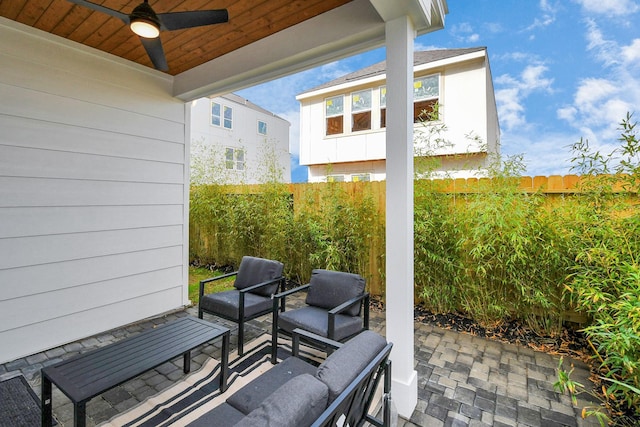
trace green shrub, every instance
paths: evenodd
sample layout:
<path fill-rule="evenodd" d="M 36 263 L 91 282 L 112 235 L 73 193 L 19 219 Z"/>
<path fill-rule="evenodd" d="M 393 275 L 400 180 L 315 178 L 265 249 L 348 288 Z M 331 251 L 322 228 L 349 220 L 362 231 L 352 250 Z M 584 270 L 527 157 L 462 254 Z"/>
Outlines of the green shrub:
<path fill-rule="evenodd" d="M 415 192 L 414 215 L 414 271 L 416 291 L 419 300 L 425 308 L 436 313 L 446 313 L 459 311 L 461 307 L 460 295 L 464 269 L 459 244 L 460 237 L 453 196 L 440 192 L 442 182 L 427 180 L 416 181 Z"/>
<path fill-rule="evenodd" d="M 629 201 L 629 197 L 637 198 L 640 180 L 640 145 L 630 114 L 621 123 L 621 145 L 608 154 L 603 154 L 590 148 L 587 140 L 582 140 L 573 146 L 575 168 L 585 177 L 583 191 L 586 195 L 581 199 L 580 220 L 576 222 L 578 229 L 574 236 L 574 244 L 577 249 L 571 281 L 566 287 L 566 297 L 579 310 L 590 315 L 590 324 L 584 330 L 593 347 L 606 387 L 605 402 L 612 410 L 640 415 L 640 308 L 640 267 L 637 260 L 640 249 L 640 210 L 636 200 Z M 615 191 L 620 182 L 625 193 Z"/>

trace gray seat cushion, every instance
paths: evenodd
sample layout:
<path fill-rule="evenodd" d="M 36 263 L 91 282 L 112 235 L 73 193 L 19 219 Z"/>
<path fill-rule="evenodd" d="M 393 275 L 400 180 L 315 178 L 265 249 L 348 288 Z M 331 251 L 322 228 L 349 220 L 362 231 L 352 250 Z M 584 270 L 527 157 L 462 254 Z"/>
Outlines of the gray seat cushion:
<path fill-rule="evenodd" d="M 328 312 L 326 309 L 312 306 L 307 306 L 301 308 L 283 312 L 279 314 L 278 322 L 278 326 L 285 331 L 290 333 L 296 328 L 300 328 L 328 338 Z M 334 336 L 329 338 L 339 341 L 359 332 L 363 327 L 363 320 L 359 317 L 354 317 L 340 314 L 335 316 L 335 325 Z"/>
<path fill-rule="evenodd" d="M 375 357 L 387 344 L 385 338 L 374 332 L 366 330 L 359 334 L 347 342 L 340 348 L 330 355 L 318 368 L 316 373 L 316 377 L 326 384 L 329 390 L 329 404 L 335 400 L 340 394 Z"/>
<path fill-rule="evenodd" d="M 243 289 L 254 285 L 281 277 L 283 272 L 283 264 L 277 261 L 254 257 L 244 256 L 241 261 L 234 285 L 238 289 Z M 265 296 L 270 296 L 277 291 L 277 282 L 276 284 L 257 289 L 254 293 Z"/>
<path fill-rule="evenodd" d="M 303 427 L 310 426 L 322 413 L 327 406 L 328 390 L 326 385 L 309 374 L 302 374 L 290 380 L 276 390 L 257 408 L 235 425 L 237 427 L 261 427 L 265 426 L 292 427 Z"/>
<path fill-rule="evenodd" d="M 306 374 L 314 375 L 316 372 L 316 367 L 297 358 L 293 357 L 289 357 L 280 363 L 258 377 L 243 387 L 227 399 L 227 403 L 242 413 L 247 414 L 258 408 L 260 404 L 268 398 L 274 391 L 293 378 L 299 375 Z"/>
<path fill-rule="evenodd" d="M 241 421 L 246 415 L 226 403 L 223 403 L 204 414 L 202 416 L 188 424 L 187 427 L 227 427 Z"/>
<path fill-rule="evenodd" d="M 365 289 L 365 281 L 360 275 L 349 273 L 318 269 L 313 269 L 310 281 L 310 286 L 306 300 L 306 304 L 327 309 L 332 309 L 351 299 L 363 294 Z M 343 313 L 353 316 L 359 315 L 360 311 L 360 304 L 356 304 Z"/>
<path fill-rule="evenodd" d="M 204 295 L 200 302 L 200 308 L 205 311 L 212 312 L 237 321 L 239 318 L 239 290 L 230 290 L 226 291 Z M 272 309 L 272 298 L 249 293 L 245 293 L 244 317 L 251 317 L 258 313 L 268 311 Z"/>

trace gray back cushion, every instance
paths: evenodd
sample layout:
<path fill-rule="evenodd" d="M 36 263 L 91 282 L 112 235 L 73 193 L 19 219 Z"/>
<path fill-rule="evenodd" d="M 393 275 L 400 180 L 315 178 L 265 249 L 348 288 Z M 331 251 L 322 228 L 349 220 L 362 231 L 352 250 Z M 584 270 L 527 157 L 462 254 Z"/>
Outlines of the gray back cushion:
<path fill-rule="evenodd" d="M 248 256 L 244 256 L 241 261 L 235 281 L 234 286 L 239 290 L 267 281 L 281 277 L 283 272 L 283 264 L 277 261 Z M 269 296 L 277 291 L 277 283 L 275 284 L 261 288 L 252 293 L 260 295 Z"/>
<path fill-rule="evenodd" d="M 304 427 L 309 426 L 320 416 L 327 406 L 328 393 L 327 386 L 309 374 L 302 374 L 291 379 L 272 393 L 260 406 L 251 412 L 234 426 L 241 427 L 273 426 L 284 427 Z"/>
<path fill-rule="evenodd" d="M 365 281 L 360 275 L 349 273 L 318 269 L 313 269 L 310 281 L 310 286 L 306 300 L 306 304 L 327 309 L 331 309 L 336 307 L 352 298 L 362 295 L 365 289 Z M 360 304 L 355 304 L 343 313 L 353 316 L 359 315 L 360 309 Z"/>
<path fill-rule="evenodd" d="M 354 337 L 333 353 L 319 366 L 316 373 L 316 377 L 326 384 L 329 390 L 329 403 L 332 403 L 339 395 L 374 358 L 386 345 L 386 339 L 375 332 L 367 330 Z"/>

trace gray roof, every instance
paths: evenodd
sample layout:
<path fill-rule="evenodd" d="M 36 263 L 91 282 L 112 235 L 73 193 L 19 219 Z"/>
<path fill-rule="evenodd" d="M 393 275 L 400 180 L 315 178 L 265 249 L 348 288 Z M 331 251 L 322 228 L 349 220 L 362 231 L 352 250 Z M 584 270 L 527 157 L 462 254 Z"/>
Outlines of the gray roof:
<path fill-rule="evenodd" d="M 333 80 L 303 92 L 302 94 L 351 82 L 366 78 L 384 74 L 386 71 L 386 61 L 380 62 Z M 476 47 L 474 48 L 444 49 L 414 52 L 414 67 L 420 65 L 470 53 L 481 51 L 485 51 L 487 47 Z"/>
<path fill-rule="evenodd" d="M 228 93 L 219 97 L 229 100 L 238 104 L 242 104 L 251 109 L 257 111 L 266 115 L 272 116 L 281 120 L 285 121 L 289 123 L 287 120 L 281 117 L 270 111 L 265 109 L 242 97 L 234 93 Z"/>

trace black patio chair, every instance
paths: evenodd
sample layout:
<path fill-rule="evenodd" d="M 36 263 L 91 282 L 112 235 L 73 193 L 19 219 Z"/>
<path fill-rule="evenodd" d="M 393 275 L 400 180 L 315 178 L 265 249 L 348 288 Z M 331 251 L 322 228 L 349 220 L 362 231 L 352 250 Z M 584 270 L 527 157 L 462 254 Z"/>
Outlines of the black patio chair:
<path fill-rule="evenodd" d="M 279 291 L 284 291 L 283 263 L 277 261 L 254 257 L 244 256 L 237 271 L 220 276 L 207 279 L 200 281 L 199 292 L 199 298 L 198 317 L 202 319 L 204 312 L 238 323 L 238 355 L 243 356 L 244 332 L 244 326 L 245 322 L 269 313 L 272 309 L 272 295 Z M 234 276 L 236 276 L 234 284 L 235 289 L 211 294 L 204 294 L 205 284 Z"/>
<path fill-rule="evenodd" d="M 359 275 L 350 273 L 318 269 L 314 269 L 308 284 L 274 295 L 272 309 L 273 316 L 272 331 L 272 363 L 276 363 L 278 332 L 291 335 L 294 329 L 299 328 L 330 339 L 336 341 L 343 342 L 369 328 L 369 293 L 365 291 L 365 280 Z M 288 311 L 285 310 L 284 298 L 299 291 L 307 291 L 306 306 Z"/>

